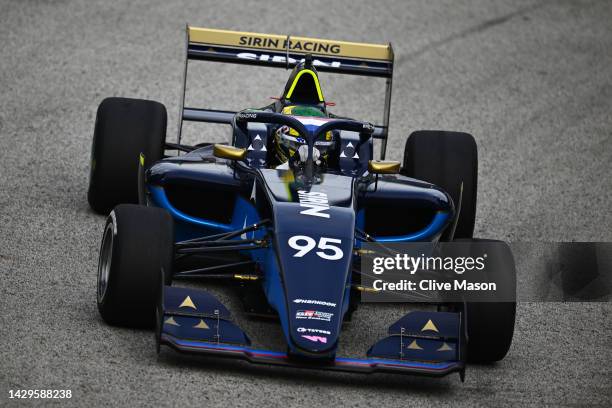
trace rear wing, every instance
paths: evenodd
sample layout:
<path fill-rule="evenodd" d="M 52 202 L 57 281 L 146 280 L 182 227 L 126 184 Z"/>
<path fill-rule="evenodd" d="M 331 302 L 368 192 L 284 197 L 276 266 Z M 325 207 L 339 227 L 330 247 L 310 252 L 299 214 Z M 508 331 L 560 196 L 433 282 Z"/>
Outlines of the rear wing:
<path fill-rule="evenodd" d="M 298 63 L 308 54 L 312 55 L 314 65 L 318 71 L 387 78 L 383 119 L 383 123 L 376 126 L 373 136 L 382 140 L 381 158 L 385 158 L 386 142 L 388 134 L 394 55 L 390 44 L 385 45 L 328 40 L 287 35 L 265 34 L 193 27 L 187 26 L 186 53 L 178 134 L 178 144 L 180 145 L 183 120 L 192 121 L 230 124 L 235 112 L 207 109 L 184 107 L 189 60 L 201 60 L 292 69 Z"/>

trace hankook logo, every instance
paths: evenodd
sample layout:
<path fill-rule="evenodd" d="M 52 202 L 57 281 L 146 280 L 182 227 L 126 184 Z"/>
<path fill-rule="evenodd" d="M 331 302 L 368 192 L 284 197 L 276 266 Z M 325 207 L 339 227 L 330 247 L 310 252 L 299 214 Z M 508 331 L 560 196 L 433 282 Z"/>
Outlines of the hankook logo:
<path fill-rule="evenodd" d="M 254 119 L 258 116 L 254 113 L 240 113 L 236 116 L 238 120 L 247 119 Z"/>

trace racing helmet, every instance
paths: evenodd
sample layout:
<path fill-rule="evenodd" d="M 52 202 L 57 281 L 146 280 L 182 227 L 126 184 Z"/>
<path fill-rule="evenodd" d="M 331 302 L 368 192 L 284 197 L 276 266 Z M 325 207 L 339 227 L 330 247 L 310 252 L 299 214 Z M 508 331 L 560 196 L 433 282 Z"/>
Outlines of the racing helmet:
<path fill-rule="evenodd" d="M 280 162 L 285 162 L 294 157 L 302 162 L 306 162 L 307 152 L 307 142 L 296 130 L 283 124 L 274 132 L 276 154 Z M 326 160 L 329 153 L 334 147 L 332 131 L 328 131 L 315 142 L 313 152 L 313 158 L 318 165 L 321 160 Z M 281 113 L 298 117 L 319 118 L 317 117 L 326 118 L 327 116 L 321 109 L 315 106 L 309 106 L 291 105 L 283 108 Z"/>

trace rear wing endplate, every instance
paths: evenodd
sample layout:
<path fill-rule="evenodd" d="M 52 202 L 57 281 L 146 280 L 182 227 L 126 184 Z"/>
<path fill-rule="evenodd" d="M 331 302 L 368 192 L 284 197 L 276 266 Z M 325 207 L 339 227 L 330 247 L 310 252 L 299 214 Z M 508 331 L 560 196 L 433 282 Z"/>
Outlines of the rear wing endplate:
<path fill-rule="evenodd" d="M 345 74 L 387 78 L 383 121 L 382 125 L 377 126 L 373 136 L 382 140 L 381 158 L 385 157 L 390 108 L 394 55 L 391 45 L 337 41 L 287 35 L 265 34 L 193 27 L 187 26 L 187 47 L 183 85 L 182 101 L 179 120 L 178 143 L 180 144 L 183 120 L 192 121 L 220 123 L 231 123 L 234 112 L 184 107 L 185 92 L 189 60 L 201 60 L 291 69 L 308 54 L 312 55 L 314 65 L 318 71 Z"/>

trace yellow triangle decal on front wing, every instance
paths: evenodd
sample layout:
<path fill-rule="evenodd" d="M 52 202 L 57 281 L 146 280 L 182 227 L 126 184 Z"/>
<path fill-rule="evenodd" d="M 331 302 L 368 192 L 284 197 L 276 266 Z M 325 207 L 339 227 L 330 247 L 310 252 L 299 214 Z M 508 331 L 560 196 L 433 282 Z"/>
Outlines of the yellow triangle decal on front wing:
<path fill-rule="evenodd" d="M 412 340 L 414 341 L 407 347 L 408 349 L 417 350 L 423 350 L 423 348 L 418 345 L 416 340 Z"/>
<path fill-rule="evenodd" d="M 193 326 L 193 328 L 200 329 L 209 329 L 209 326 L 205 323 L 203 319 L 200 319 L 200 321 L 197 325 Z"/>
<path fill-rule="evenodd" d="M 187 296 L 184 300 L 179 306 L 179 308 L 184 307 L 189 307 L 197 310 L 196 306 L 195 305 L 191 299 L 190 296 Z"/>
<path fill-rule="evenodd" d="M 439 332 L 437 328 L 431 319 L 429 319 L 426 324 L 425 324 L 421 330 L 422 332 L 430 330 L 431 331 Z"/>
<path fill-rule="evenodd" d="M 441 347 L 436 350 L 438 351 L 451 351 L 453 350 L 445 341 Z"/>

